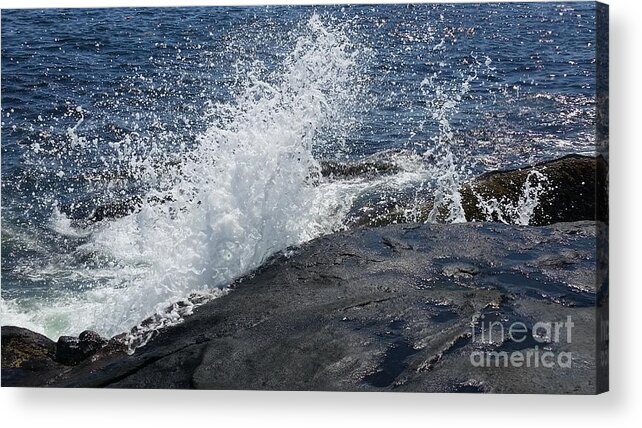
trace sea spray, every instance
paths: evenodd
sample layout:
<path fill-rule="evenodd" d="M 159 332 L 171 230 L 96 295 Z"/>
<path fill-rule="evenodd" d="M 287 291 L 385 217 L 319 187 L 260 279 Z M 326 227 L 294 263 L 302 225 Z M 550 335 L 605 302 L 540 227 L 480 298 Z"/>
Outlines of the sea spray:
<path fill-rule="evenodd" d="M 539 204 L 541 198 L 549 189 L 547 185 L 549 180 L 545 174 L 536 170 L 530 172 L 525 181 L 521 195 L 515 207 L 516 219 L 514 224 L 523 225 L 529 225 L 534 213 L 535 209 Z"/>
<path fill-rule="evenodd" d="M 338 135 L 351 127 L 347 120 L 363 92 L 360 63 L 367 51 L 354 45 L 346 32 L 323 23 L 315 13 L 301 29 L 293 48 L 276 69 L 269 72 L 259 62 L 242 78 L 231 103 L 213 102 L 207 116 L 215 121 L 198 136 L 177 167 L 157 171 L 151 158 L 135 156 L 127 139 L 110 145 L 126 172 L 143 171 L 139 176 L 158 181 L 147 192 L 135 213 L 88 226 L 91 235 L 73 251 L 78 259 L 92 261 L 84 270 L 88 276 L 101 271 L 99 280 L 88 279 L 80 291 L 61 298 L 31 301 L 24 313 L 16 314 L 15 303 L 3 302 L 3 312 L 29 326 L 54 338 L 61 334 L 75 334 L 89 327 L 107 336 L 125 331 L 155 313 L 162 313 L 191 294 L 226 286 L 240 276 L 259 266 L 273 253 L 340 228 L 352 201 L 352 195 L 331 188 L 323 183 L 314 154 L 319 145 L 332 144 L 327 137 Z M 70 236 L 84 236 L 86 230 L 74 232 L 70 220 L 55 209 L 51 227 Z M 72 146 L 95 143 L 80 136 L 84 115 L 68 133 Z M 160 323 L 177 322 L 181 317 L 167 316 Z"/>
<path fill-rule="evenodd" d="M 462 80 L 446 80 L 440 79 L 437 73 L 427 77 L 422 81 L 421 86 L 422 93 L 426 99 L 426 104 L 430 118 L 437 123 L 438 132 L 424 153 L 424 156 L 430 164 L 432 190 L 432 208 L 428 214 L 426 222 L 462 223 L 466 221 L 461 199 L 460 188 L 467 176 L 466 169 L 470 160 L 457 144 L 458 142 L 451 125 L 451 120 L 457 112 L 463 99 L 470 90 L 471 82 L 477 79 L 477 72 L 473 70 Z"/>
<path fill-rule="evenodd" d="M 511 201 L 507 198 L 486 197 L 472 187 L 472 193 L 476 199 L 476 205 L 483 214 L 487 221 L 497 221 L 508 224 L 529 225 L 535 210 L 543 197 L 549 189 L 549 180 L 543 171 L 532 169 L 526 177 L 521 190 L 519 197 L 516 201 Z"/>
<path fill-rule="evenodd" d="M 3 322 L 25 326 L 54 338 L 91 328 L 106 336 L 131 330 L 126 340 L 131 350 L 146 343 L 161 328 L 177 322 L 199 305 L 226 292 L 226 285 L 262 264 L 271 254 L 346 226 L 346 216 L 350 210 L 386 207 L 404 214 L 397 221 L 425 221 L 424 208 L 435 199 L 427 221 L 465 222 L 459 188 L 470 176 L 476 147 L 467 147 L 461 139 L 458 114 L 467 110 L 479 77 L 488 71 L 490 59 L 467 58 L 468 66 L 445 67 L 448 41 L 430 50 L 426 57 L 437 70 L 426 79 L 414 82 L 409 95 L 389 86 L 383 93 L 394 106 L 412 109 L 415 95 L 425 109 L 425 121 L 432 124 L 419 132 L 422 122 L 386 122 L 385 138 L 422 136 L 409 153 L 390 151 L 385 159 L 394 163 L 395 173 L 342 179 L 322 176 L 319 157 L 342 152 L 346 135 L 358 124 L 353 111 L 377 104 L 365 86 L 377 72 L 383 80 L 397 75 L 398 68 L 365 68 L 369 53 L 344 26 L 313 15 L 278 48 L 279 53 L 269 57 L 280 64 L 264 64 L 254 57 L 252 48 L 243 55 L 244 64 L 234 63 L 230 96 L 212 96 L 205 111 L 183 122 L 185 128 L 174 130 L 154 114 L 165 110 L 180 117 L 181 108 L 193 110 L 193 106 L 168 107 L 162 97 L 141 104 L 152 111 L 151 133 L 141 132 L 134 121 L 116 129 L 113 141 L 90 133 L 92 108 L 70 105 L 67 119 L 72 122 L 61 142 L 33 145 L 31 161 L 39 168 L 35 186 L 52 185 L 52 198 L 42 198 L 49 216 L 44 233 L 55 245 L 44 247 L 39 260 L 17 257 L 18 266 L 12 273 L 27 285 L 25 296 L 0 300 Z M 527 222 L 540 193 L 534 181 L 519 206 L 521 221 Z M 190 82 L 176 81 L 176 91 L 169 93 L 182 104 L 182 86 Z M 401 206 L 407 194 L 413 195 L 410 208 Z M 95 215 L 106 206 L 113 216 Z M 158 93 L 150 79 L 150 93 Z"/>

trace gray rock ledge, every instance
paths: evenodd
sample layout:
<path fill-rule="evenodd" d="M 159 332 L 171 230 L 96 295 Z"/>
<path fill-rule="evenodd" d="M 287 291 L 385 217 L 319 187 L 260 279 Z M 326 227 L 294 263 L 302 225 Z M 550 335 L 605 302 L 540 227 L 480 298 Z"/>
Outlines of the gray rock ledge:
<path fill-rule="evenodd" d="M 596 393 L 596 311 L 602 291 L 596 282 L 596 240 L 601 223 L 586 221 L 540 227 L 523 227 L 491 223 L 393 225 L 352 230 L 321 237 L 293 250 L 293 254 L 276 256 L 257 271 L 235 283 L 233 292 L 197 308 L 182 324 L 168 328 L 132 356 L 111 342 L 74 366 L 56 363 L 54 342 L 23 329 L 2 327 L 2 386 L 241 389 L 527 393 Z M 542 352 L 571 353 L 571 367 L 476 367 L 471 361 L 472 352 L 523 352 L 538 348 Z M 484 320 L 496 320 L 505 325 L 523 321 L 530 338 L 518 343 L 502 336 L 489 344 L 477 338 Z M 537 343 L 530 334 L 535 322 L 564 322 L 569 315 L 574 323 L 572 342 L 545 340 Z"/>

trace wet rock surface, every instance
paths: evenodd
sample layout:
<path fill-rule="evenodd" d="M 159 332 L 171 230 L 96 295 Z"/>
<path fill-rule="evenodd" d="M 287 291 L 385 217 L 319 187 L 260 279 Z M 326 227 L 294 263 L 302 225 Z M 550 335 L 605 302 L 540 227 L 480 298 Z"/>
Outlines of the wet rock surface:
<path fill-rule="evenodd" d="M 369 178 L 378 176 L 384 174 L 392 174 L 398 172 L 399 168 L 394 162 L 376 159 L 366 159 L 365 161 L 357 162 L 341 162 L 323 161 L 320 165 L 320 172 L 322 176 L 334 178 Z"/>
<path fill-rule="evenodd" d="M 462 185 L 460 189 L 462 207 L 467 221 L 489 221 L 519 224 L 521 211 L 516 207 L 528 205 L 527 197 L 529 193 L 537 198 L 535 206 L 528 220 L 530 226 L 548 225 L 560 222 L 571 222 L 585 220 L 608 222 L 608 165 L 602 156 L 569 155 L 560 158 L 517 169 L 488 172 Z M 410 189 L 410 193 L 397 195 L 394 200 L 387 203 L 375 202 L 358 204 L 350 215 L 349 226 L 358 226 L 375 227 L 393 223 L 423 222 L 428 219 L 433 206 L 432 195 L 426 192 L 417 194 L 415 189 Z M 447 216 L 446 207 L 438 218 Z M 540 185 L 541 189 L 533 190 Z"/>
<path fill-rule="evenodd" d="M 91 331 L 83 331 L 78 337 L 68 336 L 61 336 L 58 340 L 56 347 L 55 360 L 66 365 L 75 365 L 98 352 L 102 348 L 107 345 L 108 341 L 95 332 Z"/>
<path fill-rule="evenodd" d="M 53 341 L 42 335 L 23 328 L 8 326 L 2 326 L 2 386 L 8 386 L 12 385 L 31 386 L 39 385 L 43 380 L 37 378 L 33 378 L 29 375 L 36 372 L 46 379 L 61 368 L 54 360 L 56 345 Z"/>
<path fill-rule="evenodd" d="M 70 336 L 61 336 L 56 343 L 45 336 L 20 327 L 10 326 L 2 326 L 2 386 L 41 386 L 44 379 L 49 379 L 59 375 L 69 370 L 69 366 L 73 366 L 99 353 L 106 355 L 114 352 L 121 353 L 125 350 L 124 346 L 114 339 L 109 341 L 92 331 L 84 331 L 78 337 Z"/>
<path fill-rule="evenodd" d="M 238 281 L 231 293 L 198 307 L 182 324 L 165 329 L 152 341 L 129 356 L 123 350 L 106 346 L 73 367 L 54 362 L 45 369 L 34 367 L 21 377 L 9 376 L 5 361 L 15 361 L 16 346 L 5 344 L 5 332 L 15 331 L 3 327 L 3 384 L 68 387 L 163 388 L 467 392 L 516 393 L 594 393 L 596 389 L 595 335 L 596 292 L 596 222 L 575 222 L 542 227 L 522 227 L 493 223 L 392 225 L 373 229 L 356 229 L 319 238 L 285 255 L 277 256 L 253 274 Z M 471 353 L 482 351 L 524 352 L 538 348 L 555 354 L 570 353 L 571 367 L 477 367 L 471 361 Z M 522 322 L 527 333 L 526 340 L 514 341 L 501 335 L 487 341 L 479 339 L 485 320 L 504 323 Z M 574 324 L 572 341 L 536 340 L 536 322 L 565 322 L 570 315 Z M 43 343 L 34 356 L 52 358 L 53 344 L 34 335 L 35 343 Z"/>
<path fill-rule="evenodd" d="M 542 190 L 528 224 L 533 225 L 547 225 L 559 222 L 570 222 L 584 220 L 594 220 L 608 222 L 608 165 L 602 156 L 569 155 L 560 158 L 517 169 L 488 172 L 462 185 L 460 189 L 462 205 L 467 221 L 497 221 L 514 224 L 519 222 L 517 210 L 509 209 L 524 203 L 527 183 L 531 188 L 541 184 Z M 382 194 L 374 193 L 356 201 L 347 219 L 347 227 L 377 227 L 394 223 L 425 222 L 433 207 L 433 198 L 429 188 L 419 190 L 413 185 L 389 200 Z M 326 160 L 321 162 L 319 174 L 332 180 L 371 179 L 400 172 L 403 160 L 412 158 L 414 162 L 421 162 L 421 156 L 405 151 L 386 151 L 358 161 L 344 162 Z M 79 224 L 91 224 L 108 219 L 119 218 L 139 211 L 145 201 L 140 195 L 134 194 L 119 200 L 104 201 L 95 207 L 91 202 L 60 207 L 61 212 Z M 147 202 L 163 204 L 171 198 L 150 197 Z M 502 208 L 497 210 L 487 209 L 494 205 Z"/>
<path fill-rule="evenodd" d="M 55 359 L 63 364 L 72 365 L 76 364 L 84 359 L 79 346 L 79 340 L 77 337 L 69 336 L 60 336 L 56 345 Z"/>
<path fill-rule="evenodd" d="M 496 200 L 515 207 L 525 195 L 525 187 L 527 183 L 532 187 L 541 184 L 542 188 L 537 204 L 529 221 L 529 225 L 544 225 L 556 223 L 583 220 L 597 220 L 608 223 L 608 207 L 607 182 L 608 168 L 604 158 L 576 155 L 570 155 L 557 159 L 545 162 L 529 167 L 506 171 L 490 172 L 482 175 L 461 188 L 463 207 L 468 221 L 498 221 L 497 214 L 488 214 L 482 209 L 483 205 L 480 201 Z M 517 220 L 515 213 L 504 213 L 505 221 L 514 224 Z M 543 179 L 531 174 L 534 172 L 540 173 Z"/>

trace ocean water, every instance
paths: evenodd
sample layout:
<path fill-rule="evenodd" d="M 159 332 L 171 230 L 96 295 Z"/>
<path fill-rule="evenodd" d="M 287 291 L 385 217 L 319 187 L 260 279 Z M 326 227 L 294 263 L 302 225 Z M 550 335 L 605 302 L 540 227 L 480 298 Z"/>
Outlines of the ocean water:
<path fill-rule="evenodd" d="M 460 183 L 484 171 L 525 165 L 571 153 L 595 152 L 595 4 L 583 3 L 443 4 L 263 7 L 39 10 L 2 10 L 2 274 L 1 323 L 28 327 L 54 338 L 91 329 L 107 336 L 129 331 L 151 315 L 157 323 L 134 330 L 140 336 L 159 326 L 178 321 L 196 305 L 226 293 L 228 284 L 261 265 L 273 254 L 346 227 L 350 213 L 393 202 L 403 194 L 428 195 L 448 210 L 447 222 L 465 221 L 456 190 Z M 396 166 L 392 173 L 324 175 L 326 165 L 358 165 L 373 159 Z M 546 178 L 534 177 L 517 208 L 520 224 L 527 224 Z M 132 343 L 145 343 L 139 336 Z"/>

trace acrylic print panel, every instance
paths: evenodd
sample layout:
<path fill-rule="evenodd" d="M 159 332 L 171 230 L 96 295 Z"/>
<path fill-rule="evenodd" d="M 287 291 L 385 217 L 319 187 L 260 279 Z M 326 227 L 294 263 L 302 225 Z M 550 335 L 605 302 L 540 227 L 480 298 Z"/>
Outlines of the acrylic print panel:
<path fill-rule="evenodd" d="M 519 3 L 2 10 L 2 386 L 16 386 L 591 394 L 608 389 L 608 8 L 595 2 Z"/>

